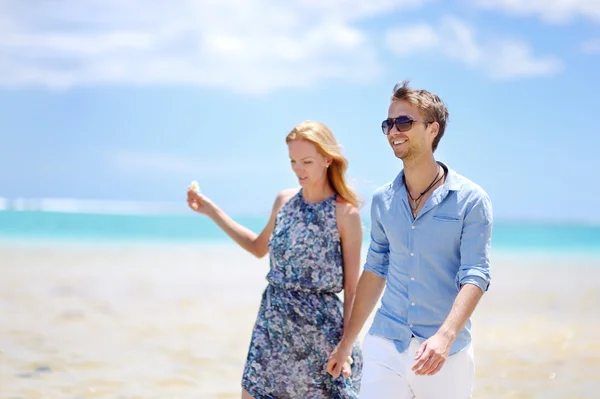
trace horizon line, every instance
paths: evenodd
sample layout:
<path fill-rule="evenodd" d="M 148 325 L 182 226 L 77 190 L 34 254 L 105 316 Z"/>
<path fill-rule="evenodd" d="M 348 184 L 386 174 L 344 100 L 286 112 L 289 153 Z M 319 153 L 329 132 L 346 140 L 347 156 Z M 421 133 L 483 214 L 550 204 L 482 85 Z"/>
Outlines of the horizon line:
<path fill-rule="evenodd" d="M 19 197 L 12 199 L 0 197 L 0 211 L 64 213 L 111 215 L 180 215 L 191 211 L 183 203 L 172 201 L 150 201 L 116 200 L 85 199 L 62 197 L 32 198 Z M 516 223 L 521 224 L 570 225 L 574 224 L 593 227 L 600 227 L 600 220 L 585 220 L 574 218 L 570 219 L 564 218 L 524 218 L 507 217 L 503 218 L 496 218 L 495 222 L 506 224 Z M 235 217 L 269 217 L 269 212 L 258 211 L 254 212 L 246 212 L 231 214 Z M 363 220 L 370 222 L 370 215 L 362 215 Z"/>

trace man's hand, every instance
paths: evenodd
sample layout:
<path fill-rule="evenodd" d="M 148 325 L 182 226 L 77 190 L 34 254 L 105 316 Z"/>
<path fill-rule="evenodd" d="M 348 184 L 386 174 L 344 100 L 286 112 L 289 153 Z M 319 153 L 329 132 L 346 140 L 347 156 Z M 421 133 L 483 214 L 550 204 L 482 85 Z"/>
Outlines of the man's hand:
<path fill-rule="evenodd" d="M 438 332 L 423 343 L 417 351 L 415 357 L 416 362 L 412 369 L 417 375 L 434 375 L 441 369 L 449 355 L 453 340 Z"/>
<path fill-rule="evenodd" d="M 343 378 L 348 378 L 352 375 L 351 366 L 351 365 L 349 361 L 346 361 L 342 367 L 341 372 L 341 374 L 345 377 Z"/>
<path fill-rule="evenodd" d="M 348 361 L 350 357 L 352 350 L 352 345 L 343 345 L 341 341 L 332 352 L 329 357 L 329 359 L 326 368 L 327 372 L 334 378 L 338 378 L 341 373 L 347 378 L 351 375 L 350 365 Z"/>

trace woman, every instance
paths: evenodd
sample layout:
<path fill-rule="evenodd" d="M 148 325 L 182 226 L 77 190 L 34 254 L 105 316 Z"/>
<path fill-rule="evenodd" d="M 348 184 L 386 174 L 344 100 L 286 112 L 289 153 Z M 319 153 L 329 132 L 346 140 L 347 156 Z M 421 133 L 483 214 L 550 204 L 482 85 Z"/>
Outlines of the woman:
<path fill-rule="evenodd" d="M 258 257 L 270 254 L 270 270 L 267 276 L 268 285 L 264 292 L 253 333 L 242 380 L 242 399 L 332 399 L 357 399 L 362 367 L 362 355 L 356 342 L 351 357 L 343 368 L 343 375 L 334 380 L 326 371 L 327 358 L 339 341 L 351 313 L 359 274 L 362 233 L 357 197 L 347 185 L 345 177 L 348 162 L 341 154 L 339 146 L 330 130 L 320 122 L 306 121 L 295 127 L 286 137 L 292 169 L 297 176 L 301 187 L 282 191 L 276 197 L 270 218 L 264 230 L 257 235 L 235 222 L 205 196 L 188 188 L 188 204 L 194 211 L 207 215 L 244 249 Z M 344 305 L 335 295 L 344 289 Z"/>

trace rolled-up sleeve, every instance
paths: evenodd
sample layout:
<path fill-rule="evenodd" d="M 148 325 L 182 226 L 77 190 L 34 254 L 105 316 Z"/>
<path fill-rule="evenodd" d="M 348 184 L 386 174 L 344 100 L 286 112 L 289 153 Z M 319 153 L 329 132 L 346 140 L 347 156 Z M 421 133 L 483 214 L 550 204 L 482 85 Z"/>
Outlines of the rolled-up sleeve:
<path fill-rule="evenodd" d="M 482 194 L 475 202 L 466 215 L 464 221 L 460 246 L 461 264 L 456 279 L 457 287 L 460 291 L 460 287 L 465 284 L 472 284 L 477 286 L 485 293 L 488 289 L 491 281 L 490 264 L 490 256 L 493 220 L 492 205 L 488 195 Z"/>
<path fill-rule="evenodd" d="M 370 245 L 367 254 L 364 270 L 371 272 L 381 277 L 386 278 L 389 266 L 389 242 L 381 222 L 380 211 L 380 198 L 376 195 L 374 195 L 371 207 L 371 224 Z"/>

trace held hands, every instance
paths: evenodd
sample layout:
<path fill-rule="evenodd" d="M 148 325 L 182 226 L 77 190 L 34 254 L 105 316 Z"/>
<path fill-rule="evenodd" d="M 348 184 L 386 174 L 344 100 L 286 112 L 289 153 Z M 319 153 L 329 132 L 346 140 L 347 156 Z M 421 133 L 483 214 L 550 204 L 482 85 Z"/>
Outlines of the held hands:
<path fill-rule="evenodd" d="M 346 379 L 352 375 L 351 370 L 352 358 L 350 357 L 351 353 L 352 347 L 346 348 L 338 344 L 331 354 L 330 354 L 326 368 L 326 371 L 334 378 L 338 378 L 342 374 Z"/>
<path fill-rule="evenodd" d="M 416 375 L 433 375 L 440 371 L 449 355 L 452 342 L 452 340 L 438 332 L 424 342 L 417 351 L 415 357 L 416 362 L 412 369 Z"/>

